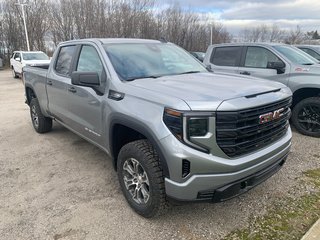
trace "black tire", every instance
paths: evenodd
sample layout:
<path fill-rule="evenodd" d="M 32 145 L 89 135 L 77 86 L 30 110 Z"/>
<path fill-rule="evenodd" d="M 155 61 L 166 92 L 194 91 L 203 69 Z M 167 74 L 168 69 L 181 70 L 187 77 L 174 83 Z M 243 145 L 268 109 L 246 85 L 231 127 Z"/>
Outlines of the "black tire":
<path fill-rule="evenodd" d="M 293 124 L 298 131 L 303 134 L 309 136 L 316 137 L 320 137 L 320 97 L 312 97 L 303 100 L 296 104 L 294 108 L 293 107 L 292 117 L 291 119 Z"/>
<path fill-rule="evenodd" d="M 138 140 L 127 144 L 122 147 L 118 156 L 117 167 L 118 176 L 122 191 L 129 205 L 139 214 L 144 217 L 148 218 L 162 214 L 167 206 L 163 172 L 160 164 L 159 157 L 157 153 L 150 143 L 146 140 Z M 128 167 L 132 161 L 137 161 L 139 165 L 136 165 L 137 172 L 136 181 L 132 180 L 132 184 L 127 188 L 125 181 L 125 177 L 129 180 L 132 175 L 127 171 Z M 140 190 L 137 190 L 137 199 L 134 199 L 133 191 L 139 188 L 139 184 L 141 184 Z M 145 197 L 145 194 L 148 193 L 148 197 Z M 144 195 L 142 189 L 145 189 Z M 141 201 L 137 202 L 139 199 L 139 195 Z M 143 173 L 146 173 L 147 178 Z M 140 179 L 142 182 L 139 183 Z"/>
<path fill-rule="evenodd" d="M 19 77 L 17 73 L 15 71 L 13 66 L 12 69 L 12 75 L 14 79 L 15 77 L 15 79 Z"/>
<path fill-rule="evenodd" d="M 52 119 L 44 116 L 41 111 L 39 103 L 37 99 L 38 98 L 33 98 L 30 103 L 30 114 L 32 123 L 35 130 L 39 133 L 45 133 L 51 131 L 52 127 Z"/>

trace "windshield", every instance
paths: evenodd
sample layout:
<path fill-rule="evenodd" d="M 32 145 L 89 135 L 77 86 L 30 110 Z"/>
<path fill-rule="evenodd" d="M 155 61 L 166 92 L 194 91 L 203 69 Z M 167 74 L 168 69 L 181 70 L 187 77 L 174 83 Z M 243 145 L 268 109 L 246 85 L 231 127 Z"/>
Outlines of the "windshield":
<path fill-rule="evenodd" d="M 317 50 L 317 52 L 320 52 L 320 46 L 315 46 L 314 44 L 313 48 Z"/>
<path fill-rule="evenodd" d="M 29 52 L 27 53 L 23 53 L 23 59 L 26 60 L 49 60 L 49 58 L 45 53 L 41 52 Z"/>
<path fill-rule="evenodd" d="M 275 49 L 281 53 L 287 58 L 294 63 L 302 65 L 313 65 L 317 63 L 317 61 L 311 57 L 307 56 L 304 52 L 300 50 L 290 46 L 286 46 L 280 45 L 282 46 L 274 46 Z"/>
<path fill-rule="evenodd" d="M 121 43 L 119 44 L 111 44 L 105 45 L 105 49 L 115 70 L 122 81 L 123 80 L 128 81 L 140 78 L 155 78 L 170 75 L 204 72 L 208 72 L 205 67 L 196 60 L 188 53 L 182 49 L 172 44 L 160 43 Z"/>

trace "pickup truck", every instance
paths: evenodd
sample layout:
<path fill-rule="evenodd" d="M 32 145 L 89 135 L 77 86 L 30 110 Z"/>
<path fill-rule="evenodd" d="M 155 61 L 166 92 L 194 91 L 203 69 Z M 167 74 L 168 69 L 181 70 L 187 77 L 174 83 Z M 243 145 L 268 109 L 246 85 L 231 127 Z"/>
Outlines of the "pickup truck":
<path fill-rule="evenodd" d="M 221 202 L 229 199 L 247 191 L 265 180 L 279 170 L 286 160 L 291 144 L 291 131 L 288 123 L 292 94 L 289 88 L 279 83 L 262 80 L 253 81 L 243 76 L 211 73 L 197 60 L 184 50 L 174 44 L 164 41 L 136 39 L 88 39 L 68 41 L 60 44 L 55 52 L 48 69 L 27 66 L 24 70 L 26 101 L 30 108 L 31 120 L 34 128 L 39 134 L 52 130 L 52 120 L 56 121 L 103 150 L 111 157 L 124 195 L 130 206 L 139 214 L 145 217 L 151 217 L 163 210 L 167 205 L 168 200 Z"/>
<path fill-rule="evenodd" d="M 309 55 L 293 46 L 284 44 L 270 43 L 237 43 L 235 44 L 218 44 L 209 46 L 204 60 L 204 64 L 215 72 L 221 72 L 253 76 L 252 83 L 257 78 L 262 78 L 273 81 L 281 82 L 290 88 L 293 93 L 292 115 L 291 120 L 296 129 L 302 134 L 315 137 L 320 137 L 320 66 L 318 61 Z"/>
<path fill-rule="evenodd" d="M 49 57 L 43 52 L 41 51 L 14 51 L 11 57 L 10 61 L 10 65 L 12 73 L 13 78 L 17 78 L 22 75 L 23 67 L 28 66 L 26 65 L 33 66 L 45 66 L 49 65 L 50 61 Z"/>

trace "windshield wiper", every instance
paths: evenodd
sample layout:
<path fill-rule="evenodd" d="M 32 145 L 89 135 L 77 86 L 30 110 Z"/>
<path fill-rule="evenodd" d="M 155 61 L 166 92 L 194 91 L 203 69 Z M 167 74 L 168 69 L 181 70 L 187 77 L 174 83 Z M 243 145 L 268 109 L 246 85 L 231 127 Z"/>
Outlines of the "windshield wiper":
<path fill-rule="evenodd" d="M 125 81 L 133 81 L 138 79 L 151 78 L 155 78 L 153 79 L 158 78 L 162 76 L 149 75 L 151 76 L 146 76 L 136 77 L 125 79 Z"/>
<path fill-rule="evenodd" d="M 176 74 L 177 75 L 190 74 L 195 73 L 199 73 L 202 71 L 186 71 L 188 72 L 184 72 Z"/>
<path fill-rule="evenodd" d="M 314 63 L 304 63 L 301 65 L 314 65 Z"/>

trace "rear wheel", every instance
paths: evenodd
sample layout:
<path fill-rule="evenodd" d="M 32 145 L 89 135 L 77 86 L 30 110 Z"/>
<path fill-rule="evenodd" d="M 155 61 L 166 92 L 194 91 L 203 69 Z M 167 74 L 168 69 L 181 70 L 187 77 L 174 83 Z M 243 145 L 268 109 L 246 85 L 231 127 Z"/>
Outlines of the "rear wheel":
<path fill-rule="evenodd" d="M 305 135 L 316 137 L 320 137 L 320 97 L 311 97 L 313 98 L 308 98 L 301 101 L 293 108 L 292 117 L 292 122 L 296 128 L 299 132 Z"/>
<path fill-rule="evenodd" d="M 15 71 L 13 66 L 12 68 L 12 74 L 13 78 L 18 78 L 19 77 L 17 73 Z"/>
<path fill-rule="evenodd" d="M 39 133 L 45 133 L 51 131 L 52 127 L 52 119 L 44 116 L 41 111 L 39 103 L 37 99 L 38 98 L 33 98 L 30 103 L 30 113 L 33 126 L 35 130 Z"/>
<path fill-rule="evenodd" d="M 118 157 L 117 168 L 118 176 L 123 193 L 128 203 L 136 212 L 144 217 L 149 218 L 161 213 L 166 208 L 166 197 L 164 183 L 164 178 L 157 153 L 150 143 L 146 140 L 138 140 L 124 145 L 121 149 Z"/>

